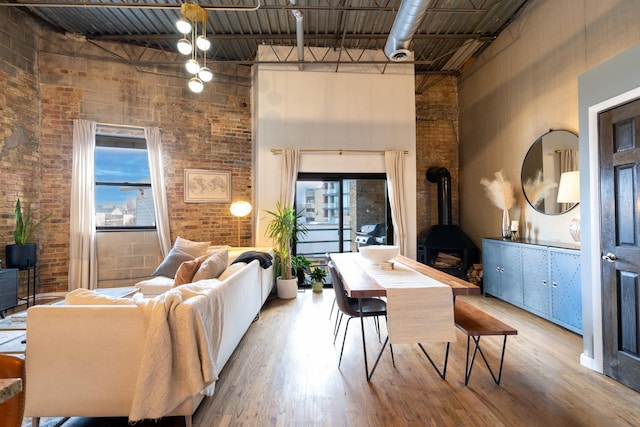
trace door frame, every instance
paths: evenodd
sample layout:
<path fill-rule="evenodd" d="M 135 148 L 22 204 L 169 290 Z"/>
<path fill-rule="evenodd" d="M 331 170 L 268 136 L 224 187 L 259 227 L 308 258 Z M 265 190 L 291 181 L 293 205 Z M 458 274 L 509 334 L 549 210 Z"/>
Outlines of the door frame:
<path fill-rule="evenodd" d="M 581 178 L 581 188 L 583 188 L 586 180 L 591 202 L 587 206 L 583 205 L 583 209 L 588 209 L 590 221 L 589 227 L 590 231 L 587 243 L 591 250 L 582 254 L 583 264 L 590 273 L 585 276 L 585 268 L 583 268 L 582 276 L 583 282 L 582 291 L 591 291 L 591 319 L 585 318 L 585 322 L 591 321 L 590 328 L 592 332 L 592 346 L 593 356 L 591 357 L 585 352 L 581 353 L 580 360 L 581 364 L 600 373 L 604 373 L 604 350 L 602 304 L 602 283 L 601 254 L 602 250 L 600 238 L 601 229 L 600 224 L 600 201 L 599 144 L 598 117 L 601 112 L 628 102 L 640 97 L 640 87 L 633 89 L 588 107 L 588 165 L 589 173 L 586 178 Z M 590 278 L 594 283 L 585 285 L 585 277 Z M 587 263 L 583 263 L 586 256 Z M 590 338 L 585 336 L 585 340 Z"/>

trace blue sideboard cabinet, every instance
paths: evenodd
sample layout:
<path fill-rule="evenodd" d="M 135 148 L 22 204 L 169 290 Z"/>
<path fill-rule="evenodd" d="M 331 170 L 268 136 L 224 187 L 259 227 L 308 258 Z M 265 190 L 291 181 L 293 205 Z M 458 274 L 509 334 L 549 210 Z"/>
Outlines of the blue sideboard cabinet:
<path fill-rule="evenodd" d="M 483 287 L 485 295 L 492 295 L 577 333 L 582 334 L 582 312 L 580 274 L 580 261 L 579 250 L 561 243 L 517 241 L 511 241 L 499 239 L 484 238 L 482 242 L 483 274 Z"/>

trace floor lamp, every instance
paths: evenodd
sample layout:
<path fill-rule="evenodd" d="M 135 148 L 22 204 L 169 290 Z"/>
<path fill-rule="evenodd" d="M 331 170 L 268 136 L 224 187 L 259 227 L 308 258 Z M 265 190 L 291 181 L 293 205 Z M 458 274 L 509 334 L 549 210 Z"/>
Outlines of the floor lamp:
<path fill-rule="evenodd" d="M 579 171 L 571 171 L 569 172 L 565 172 L 561 174 L 558 192 L 557 201 L 559 203 L 574 203 L 576 204 L 580 202 L 580 182 Z M 570 223 L 569 229 L 572 237 L 576 244 L 580 244 L 580 218 L 573 218 Z"/>
<path fill-rule="evenodd" d="M 252 208 L 251 204 L 245 201 L 237 201 L 232 203 L 230 207 L 231 214 L 237 217 L 237 221 L 238 247 L 240 247 L 240 218 L 247 216 L 251 212 Z"/>

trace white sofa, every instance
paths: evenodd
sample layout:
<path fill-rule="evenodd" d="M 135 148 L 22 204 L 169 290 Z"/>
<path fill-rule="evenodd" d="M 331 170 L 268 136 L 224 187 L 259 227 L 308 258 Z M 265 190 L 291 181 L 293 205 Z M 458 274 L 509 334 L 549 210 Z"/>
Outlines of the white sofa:
<path fill-rule="evenodd" d="M 249 327 L 255 319 L 273 286 L 273 266 L 262 268 L 258 260 L 253 260 L 223 280 L 209 279 L 177 287 L 152 299 L 135 298 L 139 302 L 126 305 L 50 305 L 34 306 L 28 310 L 26 371 L 27 377 L 25 417 L 34 417 L 34 426 L 38 425 L 40 417 L 66 416 L 105 417 L 129 417 L 130 421 L 168 416 L 185 416 L 187 426 L 191 426 L 191 417 L 204 397 L 212 393 L 215 380 Z M 173 354 L 165 346 L 159 349 L 169 351 L 168 358 L 173 358 L 172 372 L 165 385 L 155 377 L 153 357 L 159 357 L 154 350 L 152 359 L 148 357 L 151 335 L 157 340 L 157 328 L 148 313 L 169 306 L 167 313 Z M 193 378 L 202 379 L 202 386 L 175 405 L 176 396 L 165 396 L 175 389 L 181 390 L 194 383 Z M 142 397 L 139 393 L 146 370 L 145 380 L 156 384 Z M 212 372 L 206 373 L 207 363 L 188 363 L 194 354 L 209 361 Z M 146 410 L 145 405 L 155 406 L 154 413 L 132 418 L 130 414 Z M 185 322 L 190 322 L 194 327 L 184 327 Z M 201 307 L 215 307 L 211 312 Z M 229 264 L 236 257 L 231 254 Z M 159 359 L 159 366 L 167 361 Z"/>

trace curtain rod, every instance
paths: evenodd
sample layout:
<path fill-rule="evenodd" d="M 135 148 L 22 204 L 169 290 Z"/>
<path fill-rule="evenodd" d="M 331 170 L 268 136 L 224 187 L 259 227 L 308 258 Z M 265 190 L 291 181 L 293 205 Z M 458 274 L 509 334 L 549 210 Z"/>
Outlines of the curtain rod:
<path fill-rule="evenodd" d="M 105 126 L 109 127 L 126 128 L 144 130 L 144 126 L 127 125 L 123 124 L 116 124 L 108 123 L 96 122 L 96 126 Z"/>
<path fill-rule="evenodd" d="M 348 149 L 301 149 L 297 152 L 304 153 L 316 153 L 337 152 L 340 156 L 344 153 L 366 153 L 381 154 L 385 153 L 385 150 L 370 150 Z M 271 152 L 275 154 L 281 154 L 283 149 L 271 148 Z M 409 151 L 408 150 L 404 150 L 403 153 L 408 155 Z"/>

